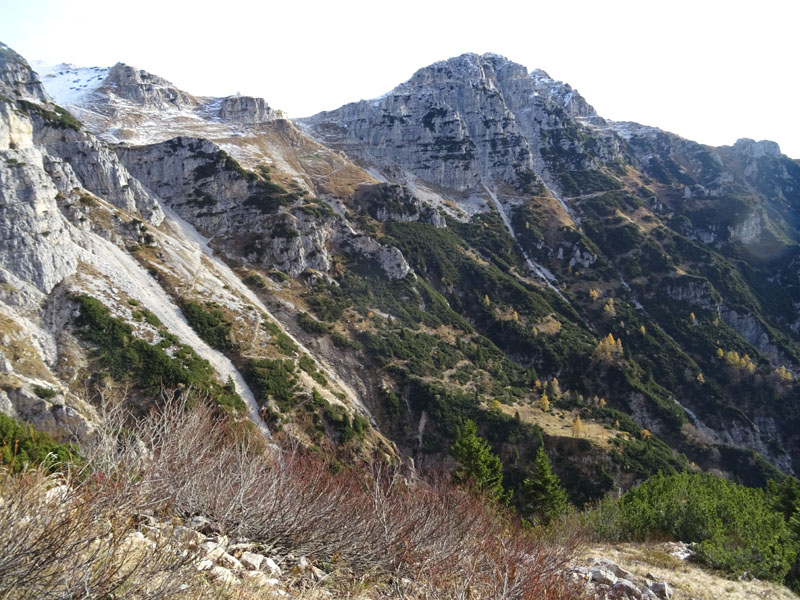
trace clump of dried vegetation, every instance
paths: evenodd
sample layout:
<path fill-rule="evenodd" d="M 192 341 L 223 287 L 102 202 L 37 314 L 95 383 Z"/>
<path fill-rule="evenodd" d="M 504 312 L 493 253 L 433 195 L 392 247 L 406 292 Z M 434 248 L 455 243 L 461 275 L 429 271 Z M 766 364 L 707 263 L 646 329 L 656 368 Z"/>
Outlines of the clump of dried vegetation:
<path fill-rule="evenodd" d="M 18 474 L 2 472 L 0 484 L 0 596 L 6 598 L 199 598 L 222 593 L 207 583 L 194 567 L 199 551 L 185 522 L 202 515 L 220 534 L 257 543 L 263 552 L 275 556 L 304 555 L 331 574 L 326 580 L 333 593 L 352 598 L 367 589 L 372 596 L 403 598 L 476 598 L 556 600 L 581 597 L 564 576 L 577 544 L 576 536 L 527 530 L 498 508 L 439 477 L 424 481 L 410 471 L 380 463 L 334 468 L 322 453 L 310 453 L 287 440 L 266 444 L 205 405 L 173 399 L 172 392 L 146 417 L 137 419 L 104 403 L 104 424 L 91 446 L 84 447 L 81 468 L 62 465 L 51 475 L 52 465 L 37 466 Z"/>

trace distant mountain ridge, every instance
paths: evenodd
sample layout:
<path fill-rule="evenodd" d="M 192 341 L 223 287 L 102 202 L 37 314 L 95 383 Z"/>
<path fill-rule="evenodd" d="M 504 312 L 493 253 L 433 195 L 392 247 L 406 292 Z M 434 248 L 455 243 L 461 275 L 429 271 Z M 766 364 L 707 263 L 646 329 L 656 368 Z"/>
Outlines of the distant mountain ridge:
<path fill-rule="evenodd" d="M 45 277 L 48 282 L 26 306 L 36 320 L 55 311 L 85 374 L 91 372 L 90 347 L 70 332 L 68 292 L 90 289 L 119 317 L 157 345 L 173 327 L 180 340 L 213 360 L 220 386 L 231 376 L 254 421 L 271 429 L 287 428 L 311 445 L 326 439 L 355 452 L 412 455 L 421 463 L 447 461 L 458 426 L 471 418 L 504 462 L 508 488 L 517 491 L 542 440 L 573 501 L 580 504 L 658 472 L 687 468 L 715 469 L 757 486 L 780 471 L 795 474 L 800 467 L 798 384 L 800 353 L 800 165 L 782 155 L 774 142 L 741 140 L 731 147 L 711 148 L 641 124 L 605 120 L 570 86 L 493 54 L 467 54 L 425 67 L 388 94 L 293 122 L 259 98 L 198 98 L 159 77 L 122 64 L 106 69 L 53 68 L 40 79 L 81 123 L 58 111 L 25 61 L 3 46 L 2 180 L 17 182 L 4 193 L 8 206 L 25 211 L 24 191 L 31 176 L 51 183 L 33 186 L 46 205 L 30 220 L 6 216 L 40 261 L 20 266 L 18 246 L 7 244 L 3 268 L 28 282 L 7 295 L 7 318 L 18 319 L 16 294 Z M 127 269 L 139 264 L 135 287 L 103 280 L 126 270 L 112 266 L 97 279 L 56 230 L 106 239 Z M 48 324 L 35 335 L 48 340 L 50 381 L 71 394 L 69 406 L 80 404 L 74 382 L 57 365 L 66 347 Z M 161 332 L 114 290 L 121 290 L 169 326 Z M 32 402 L 32 379 L 7 385 Z M 9 396 L 10 410 L 27 417 L 32 411 Z M 131 293 L 152 286 L 160 301 Z M 42 160 L 21 156 L 23 146 L 42 153 Z"/>

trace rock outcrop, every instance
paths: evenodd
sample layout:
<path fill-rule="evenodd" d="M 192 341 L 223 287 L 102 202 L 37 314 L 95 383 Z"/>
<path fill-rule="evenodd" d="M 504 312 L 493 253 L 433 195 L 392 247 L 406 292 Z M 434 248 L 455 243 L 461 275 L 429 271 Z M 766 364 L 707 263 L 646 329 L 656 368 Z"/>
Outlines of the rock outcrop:
<path fill-rule="evenodd" d="M 673 587 L 666 581 L 654 581 L 650 578 L 639 578 L 610 560 L 602 558 L 593 558 L 585 565 L 575 567 L 572 572 L 573 581 L 584 583 L 584 590 L 597 600 L 670 600 L 674 594 Z"/>
<path fill-rule="evenodd" d="M 375 260 L 391 279 L 403 278 L 411 269 L 398 249 L 385 247 L 376 240 L 359 235 L 324 203 L 315 200 L 296 184 L 284 187 L 272 181 L 267 171 L 248 172 L 215 144 L 206 140 L 180 137 L 160 144 L 138 147 L 120 147 L 117 151 L 122 160 L 135 176 L 182 217 L 214 240 L 214 246 L 231 255 L 242 256 L 253 264 L 278 269 L 294 277 L 309 269 L 327 273 L 331 266 L 331 248 L 333 244 L 362 257 Z M 295 204 L 305 200 L 311 203 L 303 207 Z"/>
<path fill-rule="evenodd" d="M 122 63 L 118 63 L 110 69 L 102 87 L 97 92 L 101 94 L 110 92 L 119 97 L 145 107 L 159 110 L 170 109 L 179 109 L 197 105 L 198 101 L 192 96 L 178 89 L 169 81 L 140 69 Z"/>
<path fill-rule="evenodd" d="M 163 224 L 164 216 L 157 198 L 149 192 L 126 170 L 114 152 L 84 129 L 71 115 L 53 103 L 27 64 L 15 52 L 0 53 L 0 284 L 0 335 L 3 341 L 0 375 L 3 390 L 0 408 L 12 417 L 21 418 L 61 440 L 87 440 L 97 422 L 97 416 L 86 400 L 91 391 L 84 370 L 88 351 L 73 334 L 74 306 L 69 299 L 70 293 L 90 293 L 103 299 L 116 315 L 131 317 L 131 302 L 160 316 L 154 318 L 214 365 L 223 381 L 229 379 L 258 416 L 250 390 L 232 364 L 202 341 L 184 320 L 179 307 L 126 250 L 140 240 L 143 230 Z M 175 226 L 168 235 L 173 248 L 171 256 L 183 261 L 180 248 L 193 243 Z M 156 240 L 148 231 L 149 243 Z"/>
<path fill-rule="evenodd" d="M 272 121 L 281 117 L 280 113 L 270 108 L 264 99 L 237 95 L 223 98 L 219 101 L 219 109 L 218 114 L 220 119 L 246 124 L 254 124 Z"/>
<path fill-rule="evenodd" d="M 45 92 L 38 75 L 22 57 L 6 45 L 0 42 L 0 89 L 6 94 L 10 93 L 10 97 L 25 100 L 31 100 L 42 103 L 47 103 L 50 99 Z"/>
<path fill-rule="evenodd" d="M 399 166 L 427 182 L 459 192 L 477 189 L 484 181 L 501 182 L 518 189 L 529 185 L 531 173 L 543 176 L 542 148 L 548 146 L 546 130 L 560 128 L 564 120 L 579 117 L 591 120 L 599 119 L 590 105 L 570 86 L 553 80 L 543 71 L 537 70 L 530 73 L 522 66 L 494 54 L 467 54 L 420 69 L 407 81 L 381 98 L 346 105 L 336 110 L 322 113 L 301 121 L 318 138 L 363 160 L 371 162 L 391 173 L 392 167 Z"/>
<path fill-rule="evenodd" d="M 781 154 L 780 147 L 776 142 L 768 140 L 757 141 L 747 138 L 741 138 L 735 142 L 733 149 L 751 158 L 759 158 L 763 157 L 780 158 Z"/>

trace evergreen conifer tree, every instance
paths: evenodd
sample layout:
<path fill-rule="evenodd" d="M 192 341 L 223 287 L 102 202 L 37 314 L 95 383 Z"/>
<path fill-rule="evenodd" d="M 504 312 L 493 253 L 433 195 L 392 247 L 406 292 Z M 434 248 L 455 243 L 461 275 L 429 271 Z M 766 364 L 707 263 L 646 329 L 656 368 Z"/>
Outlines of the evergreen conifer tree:
<path fill-rule="evenodd" d="M 505 490 L 502 484 L 502 464 L 498 456 L 492 452 L 487 441 L 478 435 L 476 424 L 469 419 L 460 431 L 457 440 L 451 448 L 453 454 L 459 465 L 454 474 L 454 480 L 458 483 L 470 485 L 476 490 L 487 493 L 489 497 L 501 503 L 507 503 L 510 498 L 510 493 Z"/>
<path fill-rule="evenodd" d="M 566 494 L 557 475 L 553 473 L 542 443 L 537 454 L 534 465 L 534 469 L 531 477 L 524 480 L 522 489 L 523 513 L 536 524 L 546 525 L 566 512 L 568 505 Z"/>

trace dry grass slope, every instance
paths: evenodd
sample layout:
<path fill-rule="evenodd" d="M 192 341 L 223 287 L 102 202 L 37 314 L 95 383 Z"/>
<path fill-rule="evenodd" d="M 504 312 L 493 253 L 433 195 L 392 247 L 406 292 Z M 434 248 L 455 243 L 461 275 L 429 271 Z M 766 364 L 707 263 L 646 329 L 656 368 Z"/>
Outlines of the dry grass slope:
<path fill-rule="evenodd" d="M 620 566 L 639 577 L 666 581 L 675 588 L 672 600 L 717 600 L 721 598 L 728 600 L 751 600 L 755 599 L 776 600 L 797 600 L 798 597 L 785 587 L 765 581 L 745 581 L 733 580 L 687 561 L 683 561 L 670 554 L 668 547 L 663 544 L 616 544 L 614 545 L 596 545 L 582 549 L 581 555 L 586 557 L 597 556 L 608 557 Z"/>

